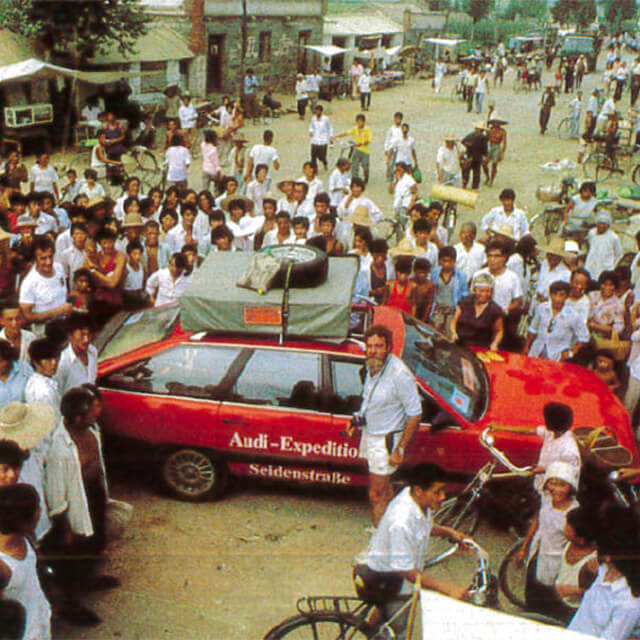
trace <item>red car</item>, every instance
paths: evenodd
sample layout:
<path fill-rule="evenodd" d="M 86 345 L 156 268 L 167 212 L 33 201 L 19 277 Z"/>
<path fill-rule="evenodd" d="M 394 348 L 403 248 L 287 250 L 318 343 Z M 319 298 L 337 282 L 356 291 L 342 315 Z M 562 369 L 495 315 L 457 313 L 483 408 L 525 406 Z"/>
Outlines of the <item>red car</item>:
<path fill-rule="evenodd" d="M 408 463 L 432 461 L 451 471 L 470 476 L 487 460 L 488 453 L 479 443 L 479 434 L 489 425 L 531 426 L 531 434 L 496 433 L 496 444 L 519 466 L 535 463 L 541 443 L 533 429 L 542 422 L 542 407 L 551 400 L 567 402 L 574 410 L 575 426 L 608 426 L 637 462 L 638 454 L 628 414 L 617 398 L 591 372 L 578 367 L 507 353 L 476 352 L 452 345 L 435 330 L 389 307 L 361 307 L 354 310 L 361 330 L 338 342 L 300 339 L 279 344 L 278 337 L 184 331 L 179 323 L 180 311 L 177 306 L 119 315 L 100 335 L 99 385 L 105 396 L 104 431 L 153 445 L 162 455 L 162 476 L 167 487 L 180 498 L 190 500 L 222 495 L 229 475 L 346 486 L 366 484 L 366 467 L 358 456 L 358 441 L 342 434 L 351 416 L 359 407 L 364 359 L 362 329 L 378 322 L 394 330 L 394 351 L 415 373 L 423 400 L 423 420 L 408 453 Z"/>

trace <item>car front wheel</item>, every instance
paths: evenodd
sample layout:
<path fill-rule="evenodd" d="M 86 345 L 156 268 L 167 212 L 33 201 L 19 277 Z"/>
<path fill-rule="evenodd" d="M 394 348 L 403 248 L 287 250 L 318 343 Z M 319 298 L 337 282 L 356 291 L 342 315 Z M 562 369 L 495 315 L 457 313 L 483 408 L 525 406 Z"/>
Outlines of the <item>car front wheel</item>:
<path fill-rule="evenodd" d="M 162 477 L 165 485 L 171 494 L 182 500 L 189 501 L 199 501 L 214 498 L 219 498 L 225 491 L 228 480 L 228 469 L 225 463 L 213 459 L 208 452 L 196 449 L 183 448 L 170 452 L 165 456 L 162 466 Z"/>

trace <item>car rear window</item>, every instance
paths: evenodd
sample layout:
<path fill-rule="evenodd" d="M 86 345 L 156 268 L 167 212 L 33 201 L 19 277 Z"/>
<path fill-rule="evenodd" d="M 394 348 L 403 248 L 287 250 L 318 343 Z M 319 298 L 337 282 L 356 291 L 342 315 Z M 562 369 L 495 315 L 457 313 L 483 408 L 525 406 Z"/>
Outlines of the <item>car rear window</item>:
<path fill-rule="evenodd" d="M 110 321 L 96 339 L 95 344 L 98 349 L 100 362 L 116 357 L 144 346 L 158 342 L 170 336 L 173 332 L 178 321 L 179 308 L 176 304 L 170 306 L 153 308 L 135 312 L 124 312 L 119 314 Z"/>

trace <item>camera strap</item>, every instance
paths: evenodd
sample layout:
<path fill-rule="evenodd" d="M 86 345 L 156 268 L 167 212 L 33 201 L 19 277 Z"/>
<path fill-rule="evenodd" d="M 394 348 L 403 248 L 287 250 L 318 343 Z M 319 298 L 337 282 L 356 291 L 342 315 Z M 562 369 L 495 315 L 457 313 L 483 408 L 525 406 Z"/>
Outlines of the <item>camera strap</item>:
<path fill-rule="evenodd" d="M 362 402 L 358 413 L 363 416 L 370 403 L 372 397 L 374 393 L 386 370 L 389 360 L 391 354 L 388 354 L 384 365 L 382 369 L 379 373 L 369 392 Z"/>

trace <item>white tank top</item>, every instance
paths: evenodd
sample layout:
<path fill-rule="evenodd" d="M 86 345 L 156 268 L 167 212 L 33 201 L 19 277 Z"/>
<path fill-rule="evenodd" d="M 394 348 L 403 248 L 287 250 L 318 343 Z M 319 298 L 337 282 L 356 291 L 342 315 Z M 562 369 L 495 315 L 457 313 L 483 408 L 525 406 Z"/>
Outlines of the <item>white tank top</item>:
<path fill-rule="evenodd" d="M 97 154 L 97 151 L 100 146 L 101 145 L 97 144 L 92 148 L 91 159 L 91 168 L 96 170 L 99 179 L 106 177 L 106 163 L 100 160 Z"/>
<path fill-rule="evenodd" d="M 21 560 L 0 552 L 0 559 L 11 569 L 11 577 L 9 583 L 2 593 L 5 598 L 16 600 L 26 609 L 26 626 L 23 640 L 51 640 L 51 608 L 41 588 L 36 567 L 36 554 L 30 544 L 26 541 L 27 551 L 25 558 Z"/>
<path fill-rule="evenodd" d="M 597 558 L 597 551 L 594 551 L 578 561 L 574 564 L 571 564 L 567 561 L 566 556 L 570 543 L 565 546 L 562 556 L 562 561 L 558 575 L 555 581 L 556 585 L 568 585 L 576 587 L 580 587 L 579 580 L 579 576 L 582 569 L 586 563 L 593 559 Z M 581 596 L 573 596 L 562 598 L 565 604 L 573 608 L 578 608 L 582 600 Z"/>

